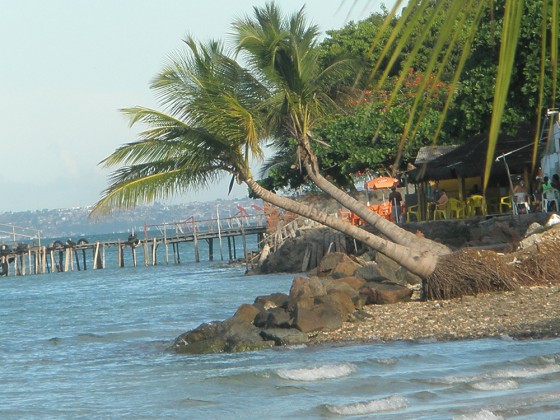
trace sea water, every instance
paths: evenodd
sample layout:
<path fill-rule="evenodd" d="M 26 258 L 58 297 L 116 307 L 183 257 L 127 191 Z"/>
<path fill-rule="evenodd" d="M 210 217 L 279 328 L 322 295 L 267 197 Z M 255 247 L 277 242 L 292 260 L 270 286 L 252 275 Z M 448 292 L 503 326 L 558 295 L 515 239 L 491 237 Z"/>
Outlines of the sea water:
<path fill-rule="evenodd" d="M 216 261 L 195 263 L 191 252 L 181 256 L 181 264 L 117 268 L 109 253 L 106 269 L 0 278 L 0 418 L 88 418 L 178 418 L 325 418 L 432 419 L 560 419 L 560 339 L 516 341 L 506 338 L 445 342 L 434 341 L 300 346 L 234 354 L 178 355 L 167 350 L 173 339 L 204 322 L 226 319 L 243 303 L 251 303 L 257 295 L 288 291 L 294 275 L 286 274 L 245 276 L 245 265 L 226 263 L 218 257 Z"/>

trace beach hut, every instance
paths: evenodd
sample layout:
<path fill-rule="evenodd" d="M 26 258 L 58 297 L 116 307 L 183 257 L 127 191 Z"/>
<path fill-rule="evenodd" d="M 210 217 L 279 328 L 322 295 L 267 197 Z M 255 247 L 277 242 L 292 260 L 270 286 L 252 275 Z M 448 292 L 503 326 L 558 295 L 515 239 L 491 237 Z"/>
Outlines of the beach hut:
<path fill-rule="evenodd" d="M 430 181 L 439 181 L 441 189 L 445 189 L 449 197 L 462 201 L 466 199 L 470 191 L 476 186 L 482 187 L 485 168 L 486 156 L 488 148 L 488 132 L 473 137 L 463 144 L 445 149 L 441 148 L 437 149 L 422 148 L 419 153 L 415 162 L 415 168 L 406 172 L 406 178 L 408 183 L 415 185 L 417 200 L 422 216 L 426 216 L 427 199 Z M 490 180 L 485 196 L 490 212 L 499 210 L 500 198 L 511 194 L 511 182 L 512 178 L 524 178 L 527 184 L 531 186 L 532 148 L 535 136 L 534 128 L 529 126 L 522 126 L 515 136 L 500 134 L 498 140 L 491 169 Z"/>

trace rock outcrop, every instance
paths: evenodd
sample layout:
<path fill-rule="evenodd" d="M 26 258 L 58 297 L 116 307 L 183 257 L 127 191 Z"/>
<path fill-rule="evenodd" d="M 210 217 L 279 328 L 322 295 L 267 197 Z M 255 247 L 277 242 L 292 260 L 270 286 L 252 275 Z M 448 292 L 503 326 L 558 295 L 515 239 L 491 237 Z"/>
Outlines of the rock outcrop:
<path fill-rule="evenodd" d="M 245 303 L 240 306 L 232 317 L 225 320 L 207 323 L 181 335 L 173 342 L 172 349 L 179 353 L 203 353 L 232 352 L 258 350 L 280 345 L 294 345 L 307 343 L 310 334 L 319 331 L 339 329 L 345 322 L 357 319 L 363 305 L 392 303 L 410 300 L 413 290 L 406 285 L 395 282 L 379 274 L 391 270 L 386 267 L 379 267 L 378 263 L 348 256 L 343 253 L 330 253 L 320 262 L 316 271 L 317 275 L 295 276 L 288 294 L 280 293 L 257 297 L 252 304 Z"/>

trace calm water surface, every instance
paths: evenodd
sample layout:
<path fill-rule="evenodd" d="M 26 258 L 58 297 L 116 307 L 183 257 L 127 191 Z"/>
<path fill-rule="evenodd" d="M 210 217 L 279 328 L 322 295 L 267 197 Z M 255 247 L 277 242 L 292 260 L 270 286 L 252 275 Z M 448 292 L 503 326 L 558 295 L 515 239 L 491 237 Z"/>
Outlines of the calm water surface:
<path fill-rule="evenodd" d="M 215 262 L 191 263 L 195 258 L 182 255 L 183 265 L 96 270 L 34 276 L 0 278 L 0 418 L 335 418 L 341 417 L 391 419 L 560 419 L 560 340 L 513 341 L 507 338 L 468 341 L 345 345 L 285 348 L 248 353 L 188 356 L 170 353 L 165 349 L 176 336 L 203 323 L 229 317 L 241 303 L 252 302 L 255 296 L 279 291 L 288 292 L 293 275 L 244 276 L 244 267 Z"/>

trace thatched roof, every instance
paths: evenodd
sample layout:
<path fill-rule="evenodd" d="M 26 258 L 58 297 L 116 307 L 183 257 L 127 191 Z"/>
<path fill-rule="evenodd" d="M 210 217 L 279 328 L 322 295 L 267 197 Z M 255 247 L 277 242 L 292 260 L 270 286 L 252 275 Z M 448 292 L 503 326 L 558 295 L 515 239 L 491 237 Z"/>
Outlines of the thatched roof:
<path fill-rule="evenodd" d="M 488 133 L 477 135 L 465 143 L 446 153 L 432 160 L 422 164 L 407 173 L 409 181 L 413 183 L 431 180 L 437 180 L 476 177 L 483 176 L 488 144 Z M 505 158 L 512 174 L 522 174 L 524 169 L 531 166 L 532 154 L 532 146 L 534 139 L 534 129 L 529 126 L 519 130 L 517 136 L 499 135 L 494 158 L 509 153 Z M 493 162 L 491 177 L 497 177 L 508 176 L 502 159 Z"/>
<path fill-rule="evenodd" d="M 414 164 L 417 166 L 431 161 L 437 158 L 450 152 L 458 147 L 458 145 L 443 145 L 439 146 L 435 145 L 431 145 L 429 146 L 425 146 L 420 148 L 417 154 Z"/>

